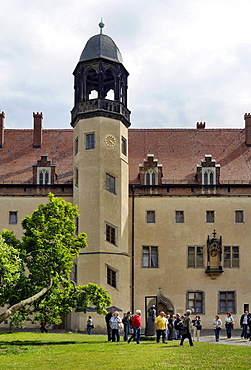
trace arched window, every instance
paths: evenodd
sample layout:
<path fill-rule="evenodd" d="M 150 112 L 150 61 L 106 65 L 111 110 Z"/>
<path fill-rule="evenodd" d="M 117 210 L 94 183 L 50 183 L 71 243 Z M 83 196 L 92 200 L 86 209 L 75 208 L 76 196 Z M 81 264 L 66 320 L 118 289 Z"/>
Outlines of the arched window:
<path fill-rule="evenodd" d="M 216 185 L 216 179 L 215 168 L 205 168 L 203 172 L 202 179 L 203 185 Z"/>
<path fill-rule="evenodd" d="M 214 173 L 212 172 L 210 172 L 210 185 L 214 185 Z"/>
<path fill-rule="evenodd" d="M 40 185 L 49 185 L 51 182 L 51 168 L 49 167 L 44 167 L 46 168 L 41 167 L 39 169 L 38 167 L 37 178 L 37 183 Z"/>
<path fill-rule="evenodd" d="M 204 174 L 204 185 L 208 185 L 208 174 L 206 171 Z"/>
<path fill-rule="evenodd" d="M 146 172 L 145 173 L 145 185 L 156 185 L 156 173 L 151 169 L 150 169 Z"/>

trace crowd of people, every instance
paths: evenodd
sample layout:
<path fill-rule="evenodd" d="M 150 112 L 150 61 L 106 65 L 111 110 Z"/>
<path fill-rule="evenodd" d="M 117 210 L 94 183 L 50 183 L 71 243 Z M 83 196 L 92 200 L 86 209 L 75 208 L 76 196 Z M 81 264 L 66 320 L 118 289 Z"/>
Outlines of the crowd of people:
<path fill-rule="evenodd" d="M 178 313 L 175 315 L 167 315 L 162 310 L 157 317 L 155 314 L 153 317 L 157 343 L 159 343 L 162 338 L 162 343 L 167 343 L 167 341 L 180 340 L 180 345 L 182 346 L 185 339 L 188 339 L 190 346 L 194 346 L 194 342 L 195 340 L 199 341 L 202 328 L 201 316 L 197 315 L 191 320 L 191 310 L 187 310 L 183 316 Z M 119 313 L 112 308 L 105 317 L 108 337 L 108 341 L 119 342 L 122 333 L 124 341 L 130 343 L 133 339 L 138 345 L 140 342 L 140 337 L 142 324 L 141 311 L 137 309 L 134 316 L 131 311 L 127 312 L 121 320 Z M 240 326 L 242 329 L 241 338 L 251 340 L 251 313 L 245 311 L 240 318 Z M 231 312 L 227 312 L 224 320 L 227 337 L 229 340 L 232 335 L 232 330 L 234 327 L 234 319 Z M 216 342 L 219 342 L 221 329 L 223 325 L 222 321 L 218 315 L 216 315 L 213 321 L 213 325 Z M 88 317 L 87 324 L 87 330 L 88 334 L 92 334 L 92 328 L 94 328 L 91 316 Z M 132 328 L 132 336 L 129 335 Z"/>

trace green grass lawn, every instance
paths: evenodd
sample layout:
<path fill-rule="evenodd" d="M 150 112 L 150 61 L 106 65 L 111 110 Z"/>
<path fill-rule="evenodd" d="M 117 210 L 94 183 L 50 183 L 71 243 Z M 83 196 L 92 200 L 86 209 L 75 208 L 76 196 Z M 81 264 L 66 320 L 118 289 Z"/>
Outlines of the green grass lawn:
<path fill-rule="evenodd" d="M 250 347 L 217 344 L 197 343 L 195 347 L 188 347 L 188 342 L 185 341 L 184 346 L 180 347 L 178 341 L 170 342 L 167 344 L 158 344 L 153 341 L 142 341 L 139 346 L 133 342 L 129 344 L 124 342 L 116 343 L 108 343 L 105 336 L 100 335 L 62 334 L 16 333 L 11 334 L 0 333 L 0 369 L 34 369 L 38 370 L 49 369 L 57 370 L 80 369 L 124 370 L 131 369 L 231 369 L 251 369 L 251 351 Z"/>

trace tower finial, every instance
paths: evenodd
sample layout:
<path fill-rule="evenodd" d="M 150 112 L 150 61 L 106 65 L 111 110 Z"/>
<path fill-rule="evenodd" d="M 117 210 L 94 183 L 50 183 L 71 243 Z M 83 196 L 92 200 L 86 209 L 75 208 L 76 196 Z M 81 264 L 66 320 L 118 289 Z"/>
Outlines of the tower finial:
<path fill-rule="evenodd" d="M 103 29 L 105 25 L 102 20 L 102 16 L 101 18 L 101 22 L 98 24 L 100 28 L 100 34 L 102 34 L 102 29 Z"/>

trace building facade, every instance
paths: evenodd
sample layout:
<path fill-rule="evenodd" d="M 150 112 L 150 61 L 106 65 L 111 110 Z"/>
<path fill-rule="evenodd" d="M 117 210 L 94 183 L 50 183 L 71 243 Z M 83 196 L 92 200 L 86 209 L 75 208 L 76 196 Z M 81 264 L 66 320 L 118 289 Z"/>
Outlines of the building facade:
<path fill-rule="evenodd" d="M 113 300 L 113 305 L 123 311 L 141 309 L 145 323 L 151 305 L 156 304 L 158 309 L 171 314 L 182 313 L 188 308 L 201 316 L 204 328 L 211 328 L 215 314 L 225 315 L 226 311 L 230 311 L 237 317 L 250 308 L 251 220 L 251 114 L 244 114 L 244 129 L 209 129 L 204 122 L 197 122 L 195 129 L 130 129 L 130 112 L 127 105 L 128 73 L 123 64 L 121 53 L 111 38 L 101 33 L 89 39 L 74 70 L 74 106 L 72 110 L 71 130 L 46 130 L 42 129 L 43 113 L 33 113 L 34 123 L 33 130 L 5 129 L 5 112 L 0 113 L 0 182 L 1 226 L 15 232 L 20 239 L 22 232 L 20 222 L 27 214 L 31 214 L 40 203 L 47 202 L 46 196 L 50 192 L 78 206 L 80 215 L 76 221 L 78 231 L 88 233 L 88 247 L 82 250 L 74 265 L 73 277 L 78 284 L 96 283 L 107 289 Z M 73 312 L 63 323 L 64 328 L 84 330 L 86 325 L 86 314 Z M 104 327 L 104 318 L 93 313 L 96 328 L 101 331 Z"/>

